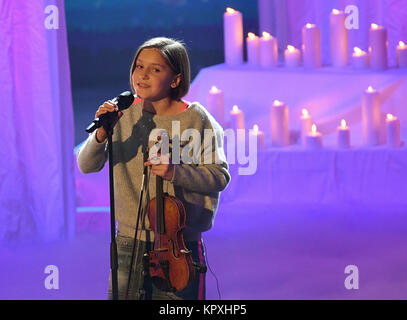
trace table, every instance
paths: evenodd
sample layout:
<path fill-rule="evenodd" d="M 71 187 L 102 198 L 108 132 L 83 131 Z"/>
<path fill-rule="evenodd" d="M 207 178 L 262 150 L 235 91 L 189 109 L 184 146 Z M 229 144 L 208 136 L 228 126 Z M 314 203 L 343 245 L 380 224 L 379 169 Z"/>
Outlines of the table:
<path fill-rule="evenodd" d="M 225 96 L 225 116 L 227 120 L 229 111 L 235 103 L 245 114 L 246 128 L 251 128 L 256 122 L 266 134 L 266 150 L 258 150 L 255 174 L 245 175 L 238 170 L 249 165 L 240 164 L 235 157 L 227 155 L 231 168 L 232 180 L 227 190 L 222 193 L 223 200 L 227 202 L 245 202 L 277 204 L 323 204 L 327 205 L 348 204 L 368 205 L 376 204 L 407 205 L 407 147 L 390 149 L 384 145 L 373 147 L 363 147 L 361 131 L 361 109 L 362 93 L 370 85 L 381 92 L 383 120 L 386 112 L 394 113 L 400 120 L 402 141 L 407 139 L 407 80 L 407 69 L 392 69 L 382 72 L 376 72 L 369 70 L 353 70 L 352 67 L 340 68 L 327 67 L 315 70 L 278 68 L 269 70 L 244 65 L 236 67 L 229 67 L 221 64 L 202 69 L 192 83 L 190 92 L 184 99 L 191 101 L 198 101 L 205 105 L 207 93 L 213 84 L 223 91 Z M 270 147 L 270 106 L 275 99 L 283 101 L 289 106 L 290 128 L 292 135 L 291 145 L 283 148 Z M 319 131 L 323 133 L 324 148 L 320 150 L 306 150 L 299 143 L 298 137 L 301 111 L 304 106 L 308 109 L 317 125 Z M 336 128 L 344 117 L 351 129 L 351 148 L 346 150 L 336 149 Z"/>
<path fill-rule="evenodd" d="M 384 118 L 385 113 L 393 113 L 401 120 L 402 137 L 407 138 L 407 69 L 399 69 L 395 68 L 380 72 L 369 70 L 356 70 L 351 67 L 340 68 L 326 67 L 320 69 L 308 70 L 302 67 L 294 69 L 282 67 L 271 69 L 249 66 L 245 64 L 235 67 L 220 64 L 202 69 L 193 81 L 189 92 L 185 99 L 191 101 L 199 101 L 206 107 L 207 94 L 213 84 L 225 93 L 225 120 L 229 119 L 229 112 L 235 104 L 245 113 L 246 128 L 252 128 L 254 124 L 258 124 L 260 128 L 266 135 L 266 145 L 270 145 L 270 107 L 274 100 L 284 101 L 289 107 L 290 130 L 294 133 L 299 130 L 301 110 L 306 107 L 317 125 L 318 131 L 324 134 L 324 144 L 334 146 L 336 139 L 336 127 L 340 125 L 340 120 L 344 118 L 351 128 L 351 143 L 356 146 L 361 144 L 361 109 L 362 93 L 370 86 L 381 92 L 382 102 L 381 110 Z M 224 128 L 229 124 L 225 123 Z"/>

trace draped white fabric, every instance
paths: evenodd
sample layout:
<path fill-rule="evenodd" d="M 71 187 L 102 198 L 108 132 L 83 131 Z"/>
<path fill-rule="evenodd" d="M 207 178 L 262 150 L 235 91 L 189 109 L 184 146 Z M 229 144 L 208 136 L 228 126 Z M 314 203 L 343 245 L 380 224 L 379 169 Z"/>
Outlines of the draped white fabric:
<path fill-rule="evenodd" d="M 405 70 L 396 68 L 381 72 L 358 71 L 348 67 L 340 70 L 330 67 L 313 70 L 298 69 L 294 70 L 282 67 L 267 70 L 245 65 L 232 68 L 222 64 L 202 69 L 195 79 L 186 98 L 190 101 L 206 101 L 210 88 L 214 85 L 224 93 L 225 111 L 225 119 L 230 118 L 229 112 L 235 104 L 243 111 L 246 129 L 252 128 L 257 123 L 265 135 L 267 150 L 262 150 L 246 164 L 239 164 L 236 156 L 227 157 L 229 163 L 235 163 L 231 167 L 232 180 L 227 190 L 222 193 L 223 200 L 234 202 L 265 202 L 269 204 L 319 204 L 334 205 L 356 203 L 360 205 L 407 205 L 407 198 L 399 196 L 407 191 L 407 175 L 406 146 L 394 149 L 388 148 L 385 144 L 374 147 L 364 147 L 362 137 L 361 103 L 363 93 L 370 84 L 379 91 L 381 99 L 381 122 L 385 121 L 386 113 L 391 113 L 397 116 L 401 124 L 401 140 L 407 142 L 407 110 L 404 105 L 407 98 L 407 74 Z M 292 145 L 282 148 L 271 148 L 271 104 L 275 99 L 285 102 L 288 107 L 289 128 L 292 135 Z M 323 150 L 305 150 L 300 144 L 299 135 L 301 110 L 305 106 L 308 110 L 319 131 L 323 136 Z M 341 119 L 345 119 L 350 128 L 351 148 L 346 150 L 337 149 L 337 129 Z M 243 175 L 238 172 L 238 168 L 254 167 L 258 170 L 252 175 Z M 386 125 L 381 123 L 381 143 L 386 141 Z M 210 112 L 213 112 L 210 105 L 206 105 Z"/>
<path fill-rule="evenodd" d="M 259 14 L 259 32 L 266 31 L 277 37 L 280 50 L 285 48 L 289 43 L 300 49 L 302 43 L 301 34 L 302 27 L 307 23 L 315 23 L 321 28 L 322 48 L 322 59 L 324 64 L 330 64 L 329 41 L 329 15 L 333 8 L 344 10 L 347 6 L 352 5 L 357 7 L 359 15 L 359 29 L 355 29 L 349 30 L 349 46 L 350 50 L 356 46 L 361 48 L 367 52 L 368 46 L 368 33 L 371 23 L 375 23 L 383 26 L 388 29 L 388 45 L 389 65 L 391 66 L 396 64 L 395 49 L 399 41 L 403 41 L 407 42 L 407 0 L 291 0 L 258 0 Z"/>
<path fill-rule="evenodd" d="M 25 1 L 3 0 L 0 3 L 0 115 L 1 119 L 0 160 L 0 241 L 31 239 L 53 240 L 73 236 L 75 224 L 75 201 L 73 149 L 74 144 L 73 115 L 68 52 L 63 0 L 49 1 Z M 53 13 L 53 20 L 49 19 Z"/>

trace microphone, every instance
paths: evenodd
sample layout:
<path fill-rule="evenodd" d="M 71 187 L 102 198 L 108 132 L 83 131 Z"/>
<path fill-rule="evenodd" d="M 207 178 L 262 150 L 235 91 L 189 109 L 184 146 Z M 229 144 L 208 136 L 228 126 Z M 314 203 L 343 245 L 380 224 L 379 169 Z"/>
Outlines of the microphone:
<path fill-rule="evenodd" d="M 93 121 L 86 129 L 86 132 L 91 133 L 98 128 L 106 125 L 112 122 L 118 116 L 118 112 L 116 111 L 114 112 L 110 112 L 106 113 L 95 119 Z M 122 93 L 117 97 L 113 99 L 113 101 L 118 107 L 119 112 L 128 108 L 133 104 L 134 98 L 133 94 L 129 91 L 126 91 Z"/>

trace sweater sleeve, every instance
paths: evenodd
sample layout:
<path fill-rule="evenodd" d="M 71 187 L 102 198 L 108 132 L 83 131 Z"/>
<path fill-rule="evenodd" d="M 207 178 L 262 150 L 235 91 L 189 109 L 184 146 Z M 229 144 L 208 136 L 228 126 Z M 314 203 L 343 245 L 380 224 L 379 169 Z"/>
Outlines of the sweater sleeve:
<path fill-rule="evenodd" d="M 230 176 L 228 172 L 228 168 L 221 165 L 211 164 L 213 165 L 198 165 L 198 166 L 186 164 L 177 164 L 175 166 L 173 178 L 171 182 L 175 185 L 177 185 L 194 192 L 204 193 L 219 192 L 225 189 L 230 180 Z"/>
<path fill-rule="evenodd" d="M 223 148 L 223 144 L 224 136 L 222 128 L 216 123 L 210 125 L 213 135 L 209 143 L 208 139 L 201 142 L 201 160 L 199 164 L 187 164 L 183 163 L 174 165 L 174 173 L 171 182 L 173 184 L 194 192 L 205 193 L 219 192 L 225 189 L 231 178 L 228 169 L 228 162 L 227 164 Z M 213 159 L 208 163 L 207 159 Z"/>
<path fill-rule="evenodd" d="M 106 162 L 108 157 L 106 148 L 107 144 L 107 139 L 100 143 L 96 139 L 96 130 L 88 137 L 83 146 L 79 150 L 77 156 L 78 167 L 82 173 L 86 173 L 97 172 L 101 170 Z"/>

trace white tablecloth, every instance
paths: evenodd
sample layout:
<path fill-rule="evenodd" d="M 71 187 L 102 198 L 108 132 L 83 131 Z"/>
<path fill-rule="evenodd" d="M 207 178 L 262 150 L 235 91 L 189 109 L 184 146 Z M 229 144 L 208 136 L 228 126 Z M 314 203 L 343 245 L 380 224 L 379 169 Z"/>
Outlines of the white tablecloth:
<path fill-rule="evenodd" d="M 187 100 L 206 103 L 207 93 L 213 84 L 223 91 L 225 96 L 225 117 L 228 118 L 230 110 L 235 103 L 245 112 L 246 128 L 251 127 L 256 123 L 265 131 L 267 149 L 258 153 L 256 174 L 252 175 L 241 175 L 237 170 L 248 165 L 242 165 L 234 158 L 235 164 L 231 164 L 232 180 L 228 188 L 222 195 L 225 201 L 282 204 L 298 203 L 311 204 L 319 203 L 328 205 L 343 204 L 380 204 L 407 205 L 407 147 L 391 149 L 384 145 L 373 147 L 363 147 L 361 136 L 361 101 L 363 92 L 370 85 L 381 92 L 383 118 L 388 111 L 400 118 L 402 130 L 402 137 L 406 138 L 407 116 L 407 70 L 393 69 L 384 72 L 360 71 L 354 70 L 350 67 L 342 69 L 326 68 L 315 70 L 277 68 L 273 70 L 263 70 L 245 66 L 231 68 L 222 64 L 202 69 L 193 82 Z M 299 130 L 301 109 L 306 106 L 320 130 L 324 135 L 324 148 L 320 150 L 306 150 L 298 143 L 282 148 L 274 148 L 270 146 L 270 106 L 275 99 L 283 101 L 289 105 L 290 129 L 294 132 Z M 342 118 L 346 119 L 351 129 L 351 148 L 347 150 L 336 149 L 336 129 Z"/>
<path fill-rule="evenodd" d="M 280 150 L 271 149 L 258 153 L 257 164 L 257 172 L 253 175 L 241 175 L 237 172 L 242 166 L 238 164 L 231 164 L 232 179 L 227 189 L 222 195 L 224 201 L 259 204 L 288 205 L 311 205 L 315 204 L 328 205 L 354 205 L 355 207 L 367 205 L 383 205 L 406 206 L 407 211 L 407 148 L 389 149 L 384 147 L 366 148 L 358 148 L 346 150 L 338 150 L 330 148 L 314 151 L 303 150 L 298 146 L 293 146 Z"/>
<path fill-rule="evenodd" d="M 266 135 L 266 144 L 270 145 L 271 140 L 270 119 L 270 108 L 274 100 L 284 101 L 289 106 L 289 126 L 293 133 L 299 129 L 301 112 L 302 108 L 307 108 L 317 126 L 319 132 L 324 134 L 324 143 L 335 147 L 336 135 L 336 127 L 340 124 L 340 120 L 344 118 L 351 128 L 351 143 L 356 146 L 361 145 L 361 104 L 363 91 L 371 86 L 380 92 L 382 101 L 381 110 L 384 118 L 386 113 L 393 113 L 401 120 L 402 136 L 407 138 L 407 69 L 391 69 L 381 72 L 355 70 L 351 67 L 337 69 L 330 67 L 313 70 L 307 70 L 303 68 L 291 69 L 281 67 L 274 69 L 263 69 L 244 65 L 237 67 L 231 67 L 221 64 L 202 69 L 193 81 L 189 93 L 184 99 L 191 101 L 197 100 L 206 105 L 207 94 L 213 84 L 222 90 L 225 97 L 225 122 L 229 118 L 229 113 L 235 103 L 243 111 L 245 116 L 246 128 L 252 128 L 254 124 L 258 124 L 260 128 Z M 224 128 L 228 126 L 226 122 Z"/>

